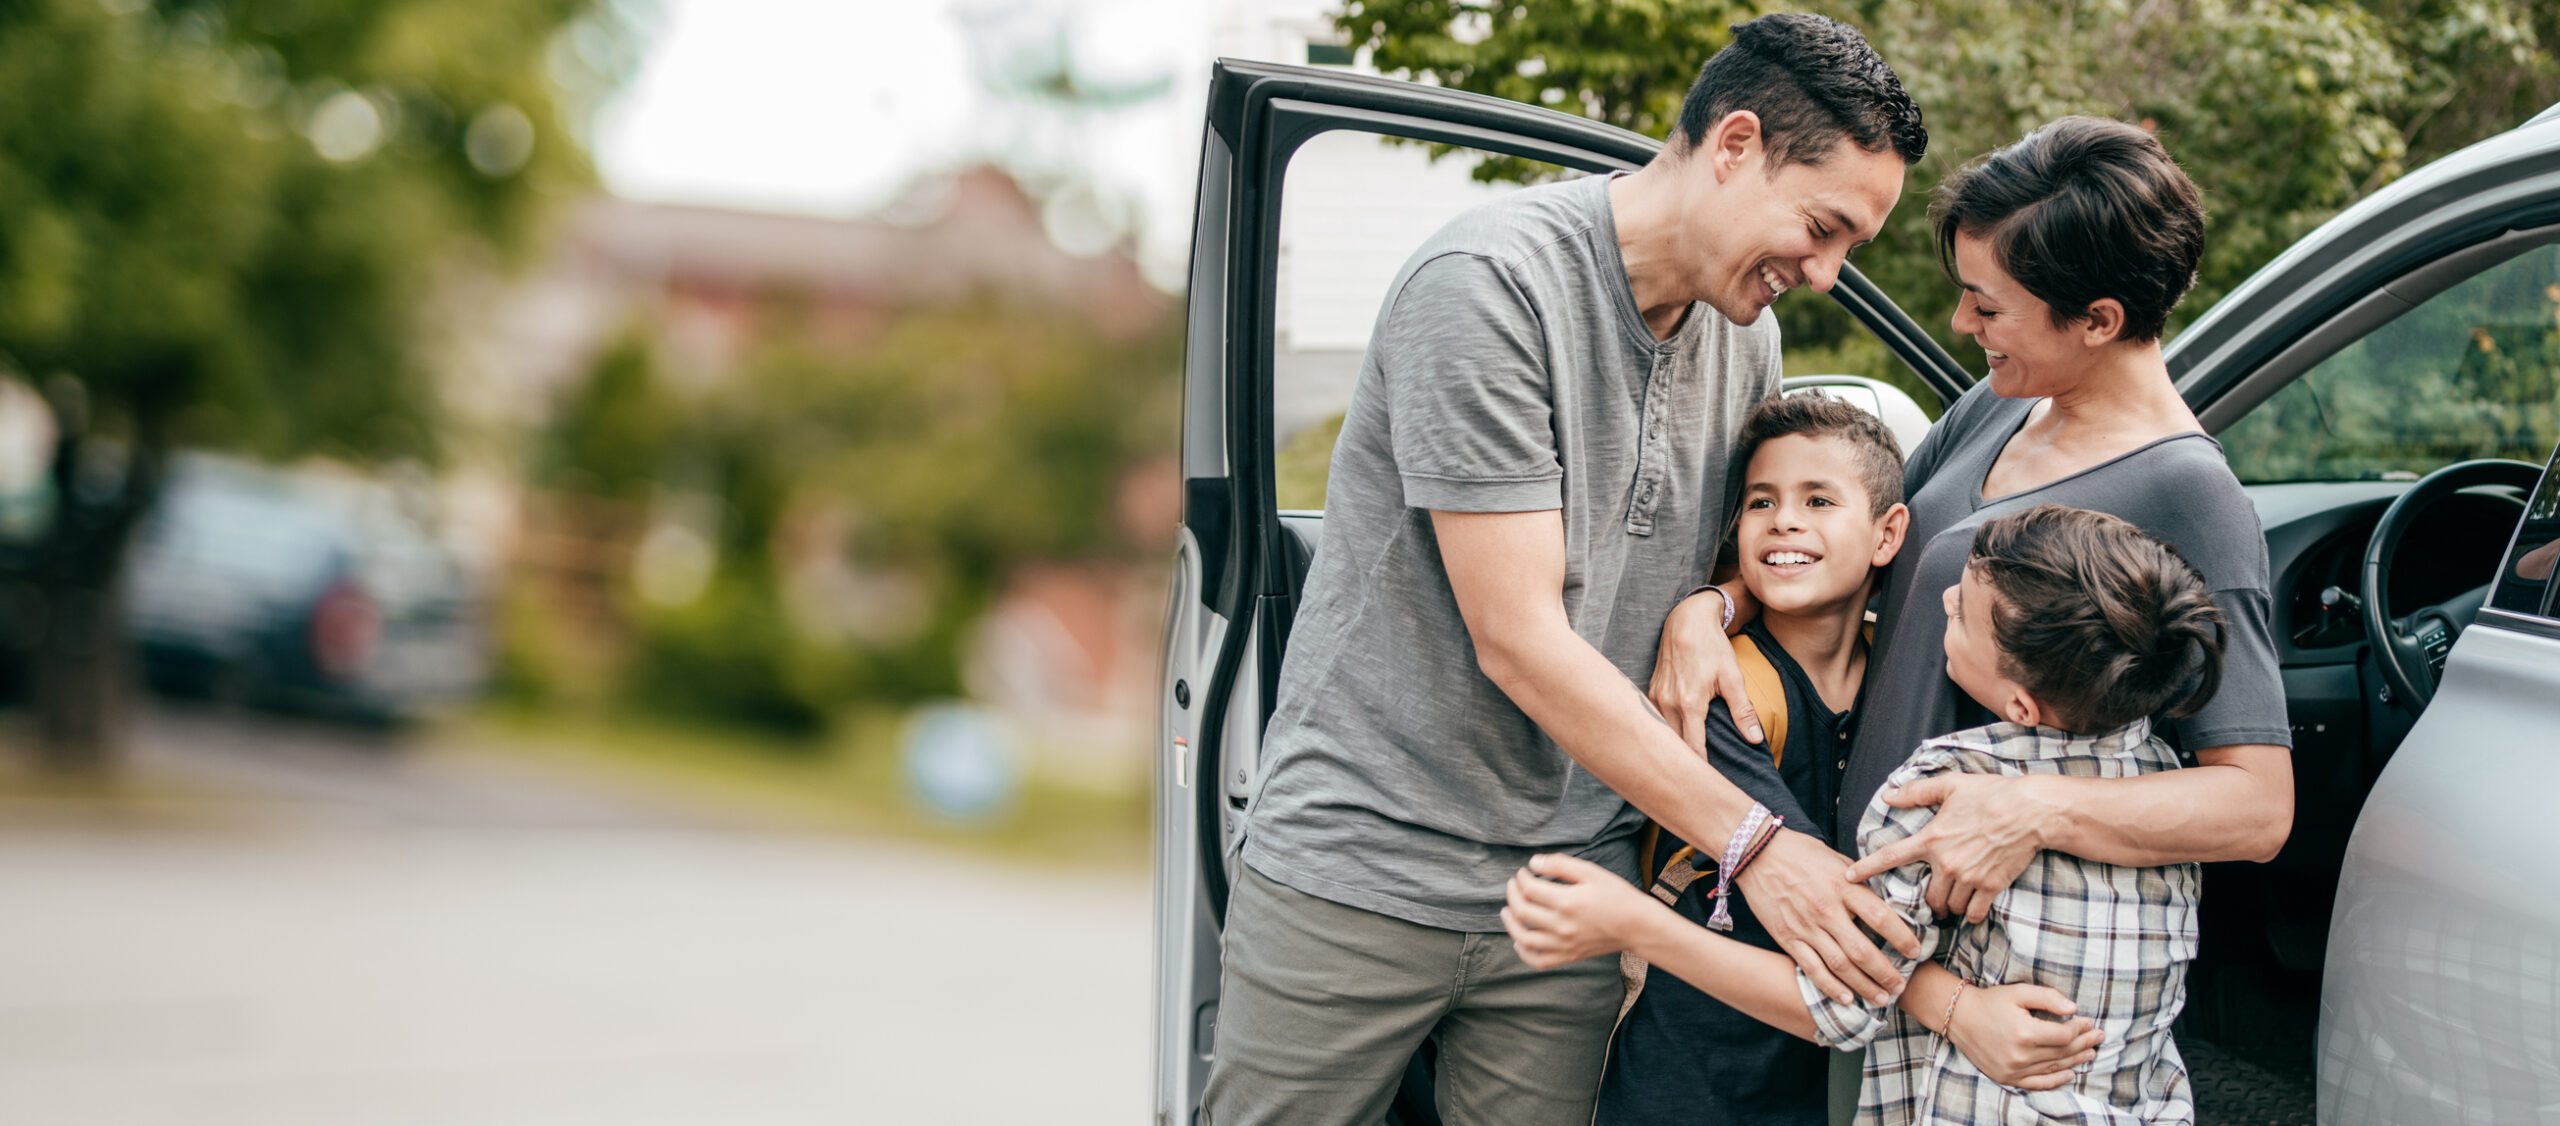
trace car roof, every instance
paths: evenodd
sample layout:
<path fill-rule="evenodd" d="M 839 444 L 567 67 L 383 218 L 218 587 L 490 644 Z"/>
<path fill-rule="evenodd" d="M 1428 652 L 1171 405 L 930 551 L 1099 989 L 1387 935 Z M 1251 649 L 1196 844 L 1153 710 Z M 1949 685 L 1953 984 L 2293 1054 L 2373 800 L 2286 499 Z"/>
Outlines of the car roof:
<path fill-rule="evenodd" d="M 2164 351 L 2168 367 L 2191 404 L 2202 409 L 2256 365 L 2363 294 L 2441 256 L 2508 231 L 2560 223 L 2560 104 L 2519 126 L 2431 162 L 2353 204 L 2282 252 L 2177 336 Z"/>

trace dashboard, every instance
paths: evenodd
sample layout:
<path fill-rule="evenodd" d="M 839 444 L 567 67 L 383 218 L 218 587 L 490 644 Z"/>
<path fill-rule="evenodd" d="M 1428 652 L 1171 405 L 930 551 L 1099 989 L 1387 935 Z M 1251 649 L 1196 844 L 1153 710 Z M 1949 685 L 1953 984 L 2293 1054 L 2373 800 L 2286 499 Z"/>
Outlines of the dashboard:
<path fill-rule="evenodd" d="M 2323 598 L 2329 588 L 2362 599 L 2362 564 L 2369 539 L 2383 512 L 2408 484 L 2393 482 L 2335 482 L 2249 486 L 2269 543 L 2275 632 L 2282 663 L 2288 666 L 2352 663 L 2366 636 L 2361 615 L 2350 601 Z M 2421 515 L 2407 533 L 2393 562 L 2388 607 L 2398 615 L 2446 601 L 2489 582 L 2524 509 L 2519 501 L 2494 492 L 2466 492 L 2451 496 Z"/>

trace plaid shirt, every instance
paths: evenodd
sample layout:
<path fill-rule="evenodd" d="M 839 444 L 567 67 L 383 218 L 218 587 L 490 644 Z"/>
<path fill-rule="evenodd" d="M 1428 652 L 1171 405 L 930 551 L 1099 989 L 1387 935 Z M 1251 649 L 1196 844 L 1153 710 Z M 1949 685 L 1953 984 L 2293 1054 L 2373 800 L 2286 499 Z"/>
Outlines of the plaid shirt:
<path fill-rule="evenodd" d="M 1874 877 L 1869 884 L 1918 932 L 1928 956 L 1977 985 L 2039 983 L 2068 995 L 2103 1031 L 2097 1055 L 2073 1083 L 2052 1091 L 2028 1092 L 2002 1086 L 1979 1072 L 1952 1044 L 1897 1008 L 1839 1004 L 1821 993 L 1799 970 L 1799 985 L 1823 1041 L 1838 1048 L 1868 1045 L 1857 1121 L 1862 1124 L 2083 1123 L 2194 1123 L 2195 1114 L 2186 1067 L 2171 1037 L 2171 1026 L 2183 1005 L 2186 968 L 2197 952 L 2200 867 L 2192 863 L 2147 868 L 2104 864 L 2046 850 L 1997 898 L 1984 924 L 1936 923 L 1924 902 L 1928 865 L 1916 862 Z M 1886 780 L 1886 790 L 1944 772 L 2120 778 L 2177 768 L 2175 756 L 2142 719 L 2100 736 L 2074 736 L 2052 728 L 1997 723 L 1930 740 Z M 1885 805 L 1880 793 L 1859 824 L 1860 849 L 1867 854 L 1915 834 L 1935 815 L 1934 806 L 1899 809 Z M 1885 951 L 1907 975 L 1917 964 L 1887 946 Z"/>

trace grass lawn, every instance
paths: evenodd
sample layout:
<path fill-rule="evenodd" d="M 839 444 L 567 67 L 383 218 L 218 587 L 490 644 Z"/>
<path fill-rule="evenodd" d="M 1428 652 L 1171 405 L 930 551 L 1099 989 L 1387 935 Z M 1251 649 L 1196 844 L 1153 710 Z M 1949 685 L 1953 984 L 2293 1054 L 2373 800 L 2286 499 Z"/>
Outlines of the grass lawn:
<path fill-rule="evenodd" d="M 646 789 L 702 803 L 730 815 L 783 828 L 896 837 L 1030 862 L 1071 866 L 1145 866 L 1149 859 L 1149 794 L 1144 773 L 1103 780 L 1070 778 L 1041 764 L 1054 758 L 1027 735 L 1020 789 L 1008 810 L 979 822 L 956 823 L 935 815 L 909 796 L 901 771 L 898 738 L 904 717 L 896 712 L 852 716 L 824 741 L 794 740 L 626 714 L 582 715 L 488 707 L 451 719 L 441 744 L 486 748 L 471 753 L 531 756 L 604 772 Z"/>

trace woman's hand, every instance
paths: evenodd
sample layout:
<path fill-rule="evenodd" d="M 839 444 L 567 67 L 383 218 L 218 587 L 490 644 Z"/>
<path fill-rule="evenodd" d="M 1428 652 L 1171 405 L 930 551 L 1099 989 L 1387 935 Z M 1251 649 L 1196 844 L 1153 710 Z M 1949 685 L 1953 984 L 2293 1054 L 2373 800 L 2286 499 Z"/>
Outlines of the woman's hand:
<path fill-rule="evenodd" d="M 1677 919 L 1666 906 L 1601 866 L 1576 857 L 1539 853 L 1509 881 L 1501 917 L 1523 962 L 1539 970 L 1633 948 L 1647 925 Z"/>
<path fill-rule="evenodd" d="M 1723 627 L 1728 595 L 1721 587 L 1699 592 L 1681 602 L 1666 619 L 1647 698 L 1692 749 L 1705 754 L 1704 724 L 1708 721 L 1708 704 L 1719 697 L 1726 702 L 1738 731 L 1748 742 L 1763 742 L 1762 726 L 1750 703 L 1732 644 Z"/>
<path fill-rule="evenodd" d="M 1940 773 L 1883 794 L 1886 804 L 1899 808 L 1938 806 L 1936 814 L 1919 832 L 1858 859 L 1847 871 L 1847 879 L 1861 883 L 1876 875 L 1924 859 L 1931 867 L 1925 902 L 1938 918 L 1961 913 L 1968 922 L 1983 922 L 1993 902 L 2046 846 L 2039 831 L 2061 812 L 2059 805 L 2043 801 L 2037 778 Z"/>
<path fill-rule="evenodd" d="M 2102 1034 L 2089 1018 L 2072 1016 L 2077 1007 L 2062 993 L 2043 985 L 2021 984 L 2000 986 L 1971 986 L 1958 996 L 1952 1020 L 1944 1034 L 1983 1074 L 2004 1085 L 2027 1090 L 2053 1089 L 2072 1081 L 2075 1069 L 2094 1060 Z M 2038 1012 L 2054 1014 L 2059 1020 L 2037 1016 Z"/>

